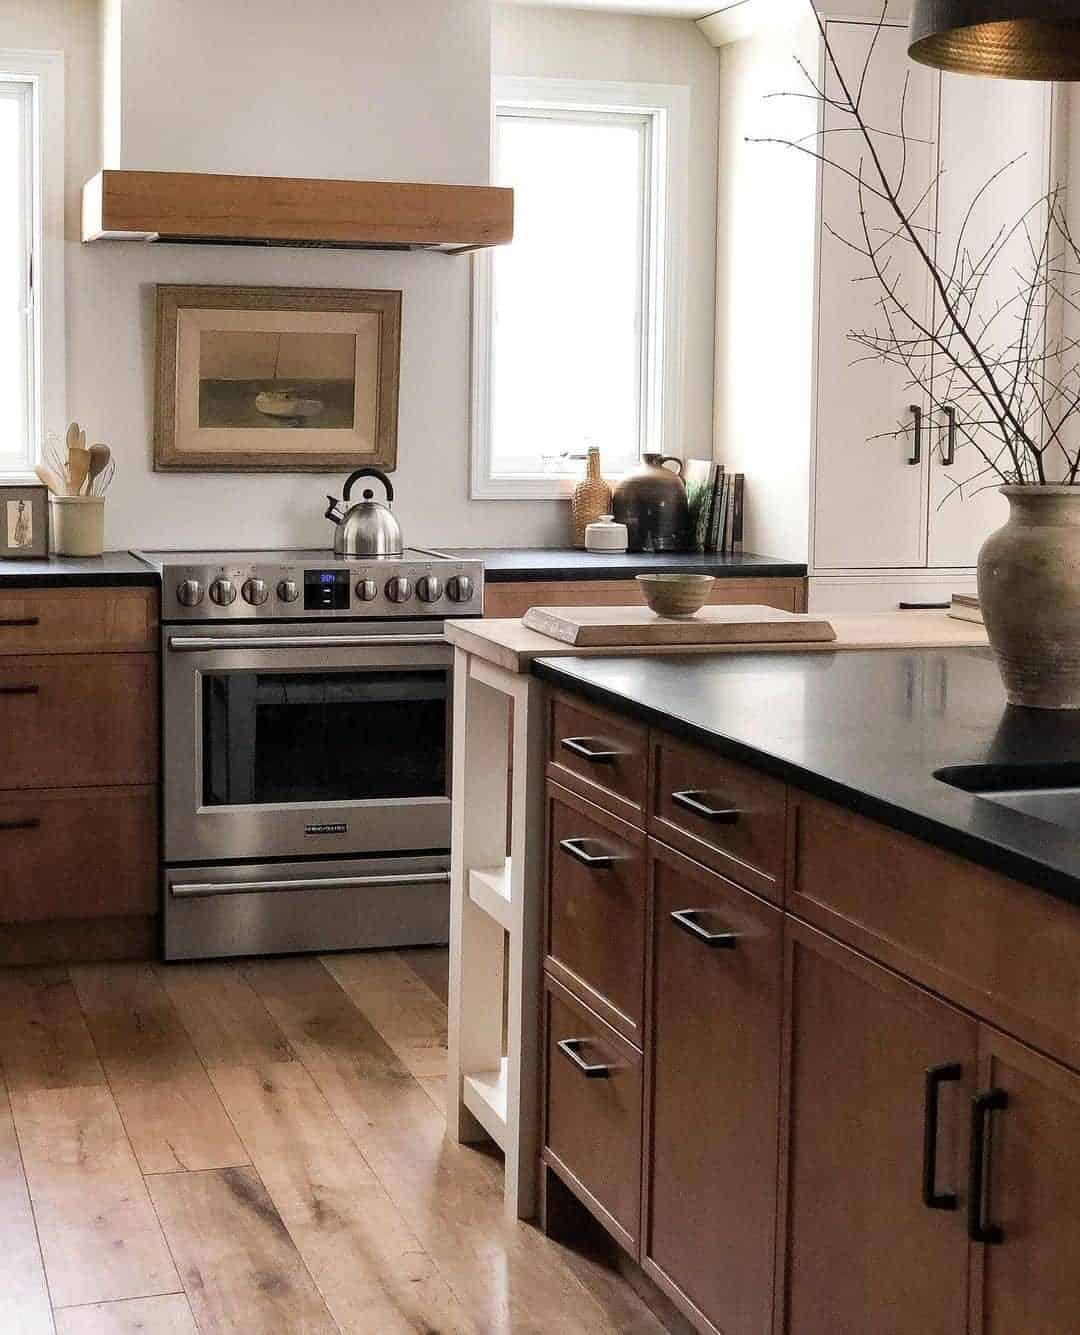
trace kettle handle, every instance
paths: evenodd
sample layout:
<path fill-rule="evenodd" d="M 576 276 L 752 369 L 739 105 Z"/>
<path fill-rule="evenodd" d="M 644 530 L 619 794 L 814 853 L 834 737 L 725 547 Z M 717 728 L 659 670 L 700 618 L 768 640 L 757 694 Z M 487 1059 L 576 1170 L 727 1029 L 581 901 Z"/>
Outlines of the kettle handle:
<path fill-rule="evenodd" d="M 385 490 L 387 503 L 392 503 L 394 498 L 393 487 L 388 477 L 378 469 L 371 467 L 365 467 L 356 470 L 348 477 L 344 485 L 343 494 L 343 501 L 348 503 L 353 485 L 358 479 L 365 477 L 373 477 L 382 483 Z"/>
<path fill-rule="evenodd" d="M 677 475 L 682 479 L 683 473 L 684 461 L 676 456 L 662 456 L 660 462 L 660 466 L 663 467 L 670 462 L 677 464 Z"/>

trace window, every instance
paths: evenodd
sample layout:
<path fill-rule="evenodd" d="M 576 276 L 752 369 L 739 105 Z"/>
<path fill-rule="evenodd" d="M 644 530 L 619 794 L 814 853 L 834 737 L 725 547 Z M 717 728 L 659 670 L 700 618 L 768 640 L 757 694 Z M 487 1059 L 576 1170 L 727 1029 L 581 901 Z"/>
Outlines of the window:
<path fill-rule="evenodd" d="M 588 446 L 599 445 L 605 476 L 616 476 L 631 468 L 643 452 L 677 445 L 679 362 L 676 332 L 681 280 L 680 246 L 685 199 L 687 93 L 685 88 L 517 79 L 496 81 L 494 180 L 515 189 L 515 242 L 474 258 L 473 495 L 481 498 L 562 496 L 580 475 Z"/>
<path fill-rule="evenodd" d="M 0 52 L 0 476 L 23 478 L 41 457 L 46 429 L 62 431 L 64 422 L 63 193 L 63 57 L 57 52 Z"/>

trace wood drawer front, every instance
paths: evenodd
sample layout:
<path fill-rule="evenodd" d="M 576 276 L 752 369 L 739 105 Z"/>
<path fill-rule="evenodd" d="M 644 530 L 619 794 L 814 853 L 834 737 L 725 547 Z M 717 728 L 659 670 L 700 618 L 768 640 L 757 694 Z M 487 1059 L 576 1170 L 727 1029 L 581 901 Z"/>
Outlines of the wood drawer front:
<path fill-rule="evenodd" d="M 692 1318 L 703 1314 L 711 1331 L 766 1331 L 771 1313 L 776 1210 L 783 959 L 783 911 L 651 839 L 650 848 L 653 905 L 650 1042 L 648 1046 L 646 1219 L 643 1252 L 646 1268 Z M 711 941 L 698 933 L 733 935 L 733 942 Z"/>
<path fill-rule="evenodd" d="M 744 886 L 778 903 L 782 903 L 786 849 L 786 785 L 737 763 L 654 730 L 651 735 L 652 771 L 648 827 L 651 834 Z M 710 816 L 698 807 L 732 814 Z"/>
<path fill-rule="evenodd" d="M 635 579 L 526 581 L 485 584 L 485 615 L 490 618 L 520 617 L 530 608 L 536 606 L 641 606 L 643 601 Z M 718 578 L 708 602 L 717 605 L 766 605 L 789 611 L 806 611 L 807 583 L 806 578 L 770 577 L 763 576 L 740 580 Z"/>
<path fill-rule="evenodd" d="M 158 791 L 156 787 L 46 791 L 0 794 L 0 922 L 10 923 L 150 914 L 157 912 L 159 896 L 158 859 Z"/>
<path fill-rule="evenodd" d="M 645 726 L 576 697 L 552 692 L 549 702 L 549 777 L 635 824 L 644 825 L 647 781 L 648 731 Z"/>
<path fill-rule="evenodd" d="M 1080 993 L 1080 908 L 820 800 L 792 792 L 795 820 L 795 866 L 788 908 L 793 913 L 1029 1043 L 1080 1069 L 1080 1034 L 1077 1023 Z"/>
<path fill-rule="evenodd" d="M 546 967 L 562 983 L 574 991 L 625 1037 L 641 1047 L 644 977 L 646 903 L 646 842 L 644 834 L 575 795 L 548 784 L 548 821 L 549 839 L 545 941 Z M 561 844 L 566 841 L 588 856 L 610 856 L 612 865 L 586 866 Z"/>
<path fill-rule="evenodd" d="M 157 650 L 158 612 L 158 591 L 153 588 L 86 588 L 0 591 L 0 655 L 13 654 L 111 652 L 153 652 Z"/>
<path fill-rule="evenodd" d="M 4 762 L 0 769 L 0 789 L 49 788 L 154 783 L 158 777 L 158 720 L 159 662 L 156 654 L 48 656 L 0 659 L 0 734 L 4 739 Z"/>
<path fill-rule="evenodd" d="M 642 1086 L 642 1055 L 578 1000 L 549 977 L 545 979 L 546 1057 L 544 1159 L 629 1252 L 636 1255 L 640 1216 Z M 587 1073 L 580 1065 L 603 1069 Z"/>

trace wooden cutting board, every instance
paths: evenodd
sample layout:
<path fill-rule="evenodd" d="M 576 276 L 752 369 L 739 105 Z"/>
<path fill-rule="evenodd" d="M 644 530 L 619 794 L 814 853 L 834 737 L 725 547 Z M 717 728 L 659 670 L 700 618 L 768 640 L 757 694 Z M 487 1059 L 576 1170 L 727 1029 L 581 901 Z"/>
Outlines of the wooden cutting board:
<path fill-rule="evenodd" d="M 646 607 L 532 607 L 522 618 L 522 625 L 565 644 L 583 647 L 629 647 L 639 645 L 729 644 L 799 642 L 818 643 L 835 641 L 837 635 L 828 620 L 757 605 L 708 605 L 689 618 L 668 618 L 659 616 Z"/>

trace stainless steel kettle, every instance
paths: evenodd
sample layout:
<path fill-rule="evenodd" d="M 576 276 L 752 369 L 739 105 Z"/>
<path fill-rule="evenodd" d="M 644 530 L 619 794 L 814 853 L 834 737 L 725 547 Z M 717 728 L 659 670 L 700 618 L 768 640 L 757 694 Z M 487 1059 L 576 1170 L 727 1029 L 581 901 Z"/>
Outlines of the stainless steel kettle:
<path fill-rule="evenodd" d="M 394 495 L 392 486 L 387 476 L 376 468 L 359 468 L 346 479 L 341 502 L 328 494 L 329 505 L 324 516 L 335 523 L 334 551 L 336 555 L 347 558 L 397 556 L 402 555 L 403 543 L 401 528 L 390 507 Z M 385 488 L 386 502 L 375 501 L 371 488 L 365 488 L 360 501 L 349 503 L 354 482 L 363 477 L 376 478 Z"/>

